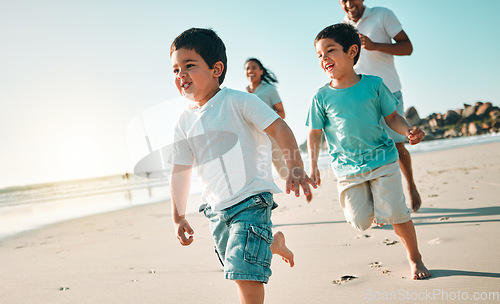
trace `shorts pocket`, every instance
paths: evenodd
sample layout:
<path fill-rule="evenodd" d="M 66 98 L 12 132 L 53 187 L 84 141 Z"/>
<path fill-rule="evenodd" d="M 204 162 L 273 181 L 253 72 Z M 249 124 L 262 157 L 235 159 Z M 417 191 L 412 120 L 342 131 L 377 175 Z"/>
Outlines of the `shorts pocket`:
<path fill-rule="evenodd" d="M 247 262 L 264 266 L 268 267 L 271 264 L 272 254 L 270 247 L 273 241 L 272 231 L 271 231 L 270 227 L 261 227 L 253 225 L 250 225 L 247 236 L 247 241 L 245 247 L 244 258 Z"/>

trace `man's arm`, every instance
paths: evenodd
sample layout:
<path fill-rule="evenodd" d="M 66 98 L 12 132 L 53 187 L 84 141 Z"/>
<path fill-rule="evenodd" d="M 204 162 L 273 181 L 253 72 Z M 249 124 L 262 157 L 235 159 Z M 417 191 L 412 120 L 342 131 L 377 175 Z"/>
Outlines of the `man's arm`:
<path fill-rule="evenodd" d="M 398 114 L 396 110 L 390 115 L 384 117 L 387 124 L 391 129 L 400 134 L 407 136 L 411 145 L 417 144 L 422 140 L 425 135 L 426 134 L 416 126 L 411 127 L 407 122 L 405 118 Z"/>
<path fill-rule="evenodd" d="M 362 47 L 366 49 L 366 50 L 383 52 L 388 54 L 400 56 L 411 55 L 413 51 L 413 47 L 411 41 L 403 29 L 393 38 L 396 43 L 378 43 L 374 42 L 369 38 L 365 35 L 359 34 L 361 42 Z"/>
<path fill-rule="evenodd" d="M 172 218 L 175 228 L 176 235 L 180 243 L 184 246 L 190 245 L 193 241 L 194 230 L 190 226 L 188 222 L 185 218 L 186 209 L 190 188 L 192 167 L 185 165 L 174 165 L 172 170 L 171 177 L 170 186 L 172 210 Z M 190 236 L 186 238 L 186 232 Z"/>
<path fill-rule="evenodd" d="M 310 176 L 313 181 L 319 186 L 321 183 L 320 173 L 318 167 L 318 161 L 320 149 L 321 139 L 323 134 L 321 129 L 310 129 L 309 131 L 307 144 L 308 146 L 308 151 L 310 159 Z"/>
<path fill-rule="evenodd" d="M 264 131 L 275 139 L 282 151 L 286 161 L 288 169 L 288 175 L 286 183 L 286 194 L 290 193 L 290 191 L 294 191 L 296 196 L 300 196 L 300 188 L 301 186 L 307 198 L 310 194 L 309 184 L 316 188 L 316 184 L 308 177 L 304 170 L 304 166 L 296 140 L 290 128 L 282 119 L 278 118 L 270 125 Z"/>

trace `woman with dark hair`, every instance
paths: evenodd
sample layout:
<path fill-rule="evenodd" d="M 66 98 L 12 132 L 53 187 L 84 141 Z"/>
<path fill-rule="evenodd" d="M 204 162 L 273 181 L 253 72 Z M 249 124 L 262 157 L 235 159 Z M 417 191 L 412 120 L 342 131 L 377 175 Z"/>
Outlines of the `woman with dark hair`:
<path fill-rule="evenodd" d="M 256 95 L 267 104 L 276 111 L 279 116 L 283 119 L 285 118 L 285 114 L 282 102 L 274 84 L 278 83 L 276 76 L 270 71 L 266 69 L 258 59 L 254 58 L 248 58 L 245 64 L 246 75 L 250 83 L 246 88 L 247 91 Z"/>
<path fill-rule="evenodd" d="M 274 84 L 278 83 L 276 76 L 270 71 L 266 69 L 258 59 L 254 58 L 248 58 L 245 65 L 246 76 L 250 83 L 246 88 L 247 92 L 255 94 L 270 107 L 283 119 L 285 118 L 285 111 L 280 97 Z M 285 159 L 276 141 L 271 136 L 270 138 L 272 145 L 272 151 L 273 165 L 281 178 L 286 179 L 288 171 Z"/>

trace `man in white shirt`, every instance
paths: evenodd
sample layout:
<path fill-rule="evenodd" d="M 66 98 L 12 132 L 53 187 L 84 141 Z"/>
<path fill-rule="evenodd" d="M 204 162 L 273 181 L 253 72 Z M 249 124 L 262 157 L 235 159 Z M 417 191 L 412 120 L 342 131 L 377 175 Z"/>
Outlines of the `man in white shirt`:
<path fill-rule="evenodd" d="M 346 23 L 350 23 L 358 29 L 362 47 L 359 60 L 355 67 L 355 71 L 359 74 L 366 74 L 379 76 L 399 101 L 397 109 L 398 114 L 404 117 L 404 108 L 401 90 L 401 84 L 394 63 L 394 55 L 398 56 L 411 55 L 413 49 L 411 41 L 403 29 L 401 24 L 392 11 L 386 8 L 380 7 L 369 8 L 364 5 L 364 0 L 339 0 L 340 6 L 347 14 L 342 22 Z M 415 184 L 413 177 L 411 161 L 411 157 L 404 145 L 405 138 L 389 129 L 382 118 L 382 123 L 390 137 L 395 142 L 399 155 L 399 161 L 401 169 L 408 183 L 408 187 L 411 198 L 411 207 L 414 212 L 418 211 L 421 205 L 421 199 Z"/>

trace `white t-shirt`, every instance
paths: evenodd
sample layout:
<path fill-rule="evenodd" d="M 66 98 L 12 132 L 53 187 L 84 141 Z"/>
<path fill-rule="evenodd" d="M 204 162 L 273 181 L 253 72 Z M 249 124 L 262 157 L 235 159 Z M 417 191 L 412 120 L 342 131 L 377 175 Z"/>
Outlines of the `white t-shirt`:
<path fill-rule="evenodd" d="M 253 93 L 256 95 L 270 107 L 273 108 L 274 105 L 281 102 L 281 99 L 274 85 L 266 83 L 267 82 L 261 82 L 257 87 Z M 249 89 L 247 85 L 247 92 L 248 90 Z"/>
<path fill-rule="evenodd" d="M 193 165 L 202 184 L 202 202 L 207 203 L 215 210 L 221 210 L 229 207 L 252 195 L 263 192 L 280 193 L 281 191 L 274 182 L 271 169 L 271 145 L 269 139 L 263 130 L 280 117 L 255 95 L 230 89 L 223 88 L 201 108 L 195 109 L 186 109 L 182 114 L 176 126 L 174 136 L 173 163 L 180 165 Z"/>
<path fill-rule="evenodd" d="M 370 38 L 373 42 L 382 43 L 392 43 L 392 39 L 402 30 L 402 25 L 392 11 L 386 8 L 380 7 L 376 7 L 370 8 L 365 6 L 365 10 L 363 15 L 357 23 L 348 19 L 346 15 L 342 22 L 351 24 L 357 28 L 360 33 Z M 401 90 L 401 83 L 394 64 L 394 56 L 389 54 L 377 51 L 368 51 L 362 47 L 359 60 L 353 69 L 359 74 L 375 75 L 381 77 L 386 85 L 393 93 Z"/>

